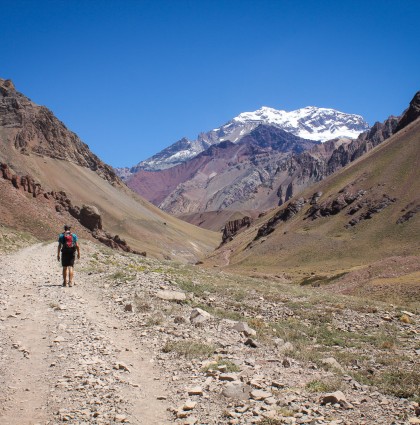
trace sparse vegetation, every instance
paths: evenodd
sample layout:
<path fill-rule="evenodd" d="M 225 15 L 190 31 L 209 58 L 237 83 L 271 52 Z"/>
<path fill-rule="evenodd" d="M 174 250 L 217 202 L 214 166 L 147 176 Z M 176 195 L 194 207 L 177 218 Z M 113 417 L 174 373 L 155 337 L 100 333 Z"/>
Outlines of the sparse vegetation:
<path fill-rule="evenodd" d="M 163 315 L 159 313 L 157 313 L 149 316 L 146 321 L 146 326 L 158 326 L 163 324 L 165 319 Z"/>
<path fill-rule="evenodd" d="M 15 230 L 7 227 L 0 224 L 0 253 L 9 253 L 38 242 L 35 238 L 28 233 L 27 232 Z"/>
<path fill-rule="evenodd" d="M 219 359 L 215 361 L 208 364 L 201 369 L 202 372 L 206 372 L 210 370 L 217 370 L 221 367 L 224 367 L 226 372 L 230 373 L 231 372 L 238 372 L 241 370 L 239 366 L 231 361 L 227 359 Z"/>
<path fill-rule="evenodd" d="M 136 311 L 143 313 L 152 310 L 152 305 L 150 299 L 148 298 L 141 297 L 137 294 L 135 294 L 134 300 L 134 304 Z"/>
<path fill-rule="evenodd" d="M 368 371 L 357 372 L 351 374 L 360 382 L 369 385 L 376 386 L 386 394 L 388 394 L 403 398 L 418 400 L 420 396 L 420 373 L 414 370 L 410 371 L 402 369 L 401 367 L 397 367 L 397 368 L 373 374 Z"/>
<path fill-rule="evenodd" d="M 174 352 L 176 354 L 184 356 L 189 359 L 198 358 L 208 358 L 214 353 L 215 347 L 211 345 L 206 344 L 199 341 L 189 340 L 183 341 L 173 341 L 167 342 L 163 348 L 163 352 L 166 353 Z"/>
<path fill-rule="evenodd" d="M 268 418 L 264 418 L 264 419 L 258 422 L 258 424 L 263 425 L 279 425 L 283 424 L 283 421 L 279 420 L 281 419 Z M 281 415 L 284 416 L 291 416 L 289 415 Z"/>
<path fill-rule="evenodd" d="M 340 380 L 336 378 L 330 378 L 332 379 L 318 380 L 319 379 L 310 381 L 306 384 L 306 388 L 311 392 L 317 393 L 322 392 L 333 392 L 338 390 L 341 388 L 342 384 Z"/>

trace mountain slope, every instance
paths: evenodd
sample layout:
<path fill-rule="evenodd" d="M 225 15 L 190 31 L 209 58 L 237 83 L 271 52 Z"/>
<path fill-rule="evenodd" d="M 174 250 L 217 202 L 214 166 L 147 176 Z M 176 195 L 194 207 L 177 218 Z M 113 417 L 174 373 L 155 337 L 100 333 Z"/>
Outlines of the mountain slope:
<path fill-rule="evenodd" d="M 85 204 L 97 207 L 102 216 L 104 229 L 125 239 L 130 246 L 138 251 L 146 251 L 148 255 L 194 261 L 217 245 L 219 236 L 211 232 L 202 230 L 169 216 L 129 190 L 114 173 L 111 168 L 98 159 L 85 145 L 44 107 L 38 106 L 16 90 L 10 81 L 0 80 L 0 162 L 8 164 L 12 172 L 18 175 L 29 175 L 47 191 L 64 192 L 74 205 L 81 206 Z M 9 181 L 1 180 L 2 199 L 0 220 L 5 224 L 18 226 L 24 223 L 24 227 L 40 238 L 55 238 L 64 221 L 71 221 L 82 232 L 82 236 L 87 234 L 66 211 L 55 211 L 53 202 L 42 197 L 34 198 L 30 193 L 16 189 Z"/>
<path fill-rule="evenodd" d="M 316 275 L 322 275 L 324 281 L 338 276 L 342 273 L 348 273 L 348 280 L 356 270 L 362 270 L 370 264 L 377 264 L 376 269 L 380 271 L 380 262 L 393 257 L 396 269 L 409 280 L 409 274 L 397 265 L 407 257 L 414 256 L 416 267 L 407 268 L 411 273 L 418 270 L 420 251 L 420 213 L 420 118 L 399 131 L 387 140 L 343 169 L 304 191 L 298 196 L 262 219 L 249 229 L 240 234 L 209 258 L 208 264 L 219 264 L 243 273 L 288 274 L 298 281 Z M 395 278 L 399 276 L 396 271 Z"/>

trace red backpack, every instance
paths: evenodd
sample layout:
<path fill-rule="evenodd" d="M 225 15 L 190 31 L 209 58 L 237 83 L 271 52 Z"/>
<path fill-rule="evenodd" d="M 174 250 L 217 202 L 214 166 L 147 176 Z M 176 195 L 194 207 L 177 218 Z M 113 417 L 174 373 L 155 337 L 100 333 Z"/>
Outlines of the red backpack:
<path fill-rule="evenodd" d="M 62 250 L 65 251 L 74 251 L 75 249 L 75 245 L 73 239 L 73 234 L 69 231 L 67 231 L 63 233 L 63 246 Z"/>

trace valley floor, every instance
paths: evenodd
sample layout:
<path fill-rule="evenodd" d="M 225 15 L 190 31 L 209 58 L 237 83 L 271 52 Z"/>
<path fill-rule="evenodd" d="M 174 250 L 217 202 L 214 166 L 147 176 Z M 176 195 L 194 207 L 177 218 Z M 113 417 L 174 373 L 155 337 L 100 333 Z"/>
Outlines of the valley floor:
<path fill-rule="evenodd" d="M 36 244 L 13 253 L 0 255 L 0 421 L 1 425 L 94 424 L 249 424 L 397 424 L 420 423 L 419 399 L 420 319 L 418 310 L 406 311 L 401 307 L 324 294 L 318 290 L 241 277 L 120 253 L 82 241 L 82 260 L 76 264 L 75 287 L 61 287 L 61 268 L 56 259 L 56 244 Z M 246 323 L 242 329 L 233 327 L 241 322 Z"/>

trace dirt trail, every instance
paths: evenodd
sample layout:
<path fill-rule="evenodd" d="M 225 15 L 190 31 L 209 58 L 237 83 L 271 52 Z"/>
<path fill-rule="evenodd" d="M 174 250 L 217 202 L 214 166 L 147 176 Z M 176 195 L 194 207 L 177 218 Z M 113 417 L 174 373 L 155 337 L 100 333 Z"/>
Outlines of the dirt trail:
<path fill-rule="evenodd" d="M 74 424 L 105 424 L 127 422 L 134 424 L 163 424 L 168 422 L 165 402 L 156 399 L 165 392 L 157 370 L 153 368 L 152 356 L 142 344 L 140 339 L 124 326 L 123 321 L 110 313 L 101 301 L 100 289 L 89 282 L 89 275 L 76 272 L 76 286 L 64 289 L 61 285 L 61 268 L 56 259 L 56 244 L 45 245 L 39 244 L 10 255 L 0 257 L 0 421 L 1 425 L 49 424 L 63 422 Z"/>

